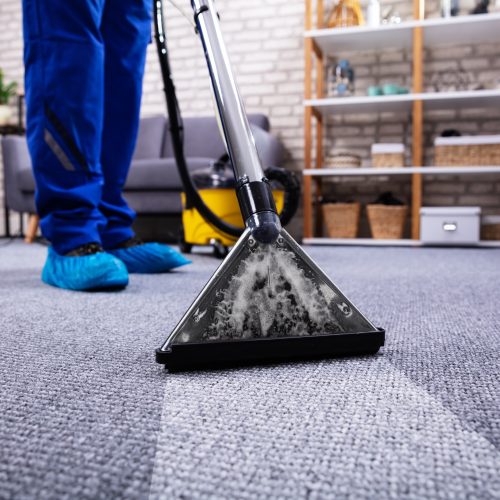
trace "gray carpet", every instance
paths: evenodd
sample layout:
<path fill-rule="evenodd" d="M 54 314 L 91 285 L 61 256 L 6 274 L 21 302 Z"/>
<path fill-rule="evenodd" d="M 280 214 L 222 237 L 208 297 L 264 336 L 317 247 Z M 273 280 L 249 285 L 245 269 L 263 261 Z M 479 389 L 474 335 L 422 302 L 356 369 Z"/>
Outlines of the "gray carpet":
<path fill-rule="evenodd" d="M 364 248 L 310 248 L 310 252 L 358 307 L 376 324 L 387 328 L 387 344 L 378 356 L 201 373 L 168 375 L 154 362 L 153 353 L 217 265 L 209 256 L 198 256 L 188 269 L 162 276 L 133 276 L 128 290 L 118 293 L 77 293 L 48 288 L 38 280 L 46 249 L 17 243 L 0 248 L 0 498 L 311 498 L 500 498 L 500 412 L 499 408 L 500 256 L 499 250 Z"/>

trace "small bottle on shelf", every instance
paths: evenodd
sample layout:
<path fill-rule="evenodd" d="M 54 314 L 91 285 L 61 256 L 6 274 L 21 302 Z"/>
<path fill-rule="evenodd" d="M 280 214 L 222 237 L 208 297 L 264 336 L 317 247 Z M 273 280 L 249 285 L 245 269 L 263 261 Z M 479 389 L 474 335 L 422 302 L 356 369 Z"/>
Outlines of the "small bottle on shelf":
<path fill-rule="evenodd" d="M 381 12 L 380 11 L 380 4 L 379 0 L 369 0 L 367 11 L 367 25 L 372 27 L 376 27 L 380 25 Z"/>

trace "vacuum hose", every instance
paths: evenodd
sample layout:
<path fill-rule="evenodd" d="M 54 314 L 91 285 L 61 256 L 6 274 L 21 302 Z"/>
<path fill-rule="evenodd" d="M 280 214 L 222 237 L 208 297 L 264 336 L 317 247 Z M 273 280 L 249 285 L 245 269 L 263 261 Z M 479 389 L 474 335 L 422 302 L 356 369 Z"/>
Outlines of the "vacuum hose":
<path fill-rule="evenodd" d="M 163 12 L 163 0 L 155 0 L 154 15 L 154 26 L 156 43 L 165 94 L 174 155 L 181 180 L 184 188 L 186 199 L 186 207 L 195 207 L 205 220 L 220 231 L 232 237 L 238 238 L 242 234 L 243 229 L 228 223 L 219 217 L 205 204 L 192 180 L 188 169 L 184 152 L 183 139 L 183 129 L 182 118 L 173 81 L 168 53 Z M 300 196 L 300 186 L 296 177 L 291 173 L 281 168 L 270 167 L 265 170 L 266 177 L 270 180 L 275 180 L 284 186 L 285 192 L 284 207 L 280 215 L 280 220 L 283 225 L 287 224 L 295 213 L 298 207 Z"/>

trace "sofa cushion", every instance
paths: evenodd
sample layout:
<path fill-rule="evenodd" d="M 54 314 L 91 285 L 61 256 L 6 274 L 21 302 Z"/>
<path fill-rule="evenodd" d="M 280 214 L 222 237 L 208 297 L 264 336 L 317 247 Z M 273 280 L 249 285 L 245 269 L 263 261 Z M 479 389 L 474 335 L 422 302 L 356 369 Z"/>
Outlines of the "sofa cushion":
<path fill-rule="evenodd" d="M 142 215 L 149 214 L 159 214 L 176 215 L 180 214 L 182 210 L 180 191 L 168 191 L 164 190 L 160 191 L 150 191 L 146 192 L 142 191 L 129 191 L 124 192 L 124 196 L 132 209 L 137 213 Z"/>
<path fill-rule="evenodd" d="M 188 117 L 183 119 L 184 135 L 184 152 L 187 157 L 203 157 L 220 158 L 225 152 L 225 147 L 220 135 L 215 117 Z M 170 130 L 167 123 L 163 152 L 162 156 L 168 158 L 174 156 Z"/>
<path fill-rule="evenodd" d="M 226 151 L 224 143 L 221 137 L 217 121 L 214 116 L 206 117 L 189 117 L 183 118 L 184 134 L 184 150 L 186 157 L 204 157 L 209 156 L 215 158 L 220 158 Z M 270 129 L 269 121 L 265 115 L 259 114 L 250 114 L 248 118 L 253 131 L 257 127 L 267 131 Z M 162 156 L 169 158 L 174 156 L 168 121 L 165 130 L 166 135 L 163 148 Z"/>
<path fill-rule="evenodd" d="M 176 164 L 174 159 L 150 159 L 134 160 L 130 169 L 125 188 L 126 190 L 135 191 L 162 190 L 182 190 L 182 184 L 178 173 Z M 35 191 L 35 181 L 31 168 L 22 168 L 16 174 L 19 187 L 23 192 L 32 193 Z M 207 168 L 213 163 L 214 159 L 208 158 L 191 158 L 187 160 L 190 172 L 203 168 Z"/>
<path fill-rule="evenodd" d="M 176 163 L 173 158 L 161 158 L 163 159 L 143 160 L 137 160 L 133 161 L 128 176 L 125 187 L 125 191 L 137 191 L 182 190 L 182 183 L 178 173 Z M 188 168 L 190 172 L 203 168 L 209 167 L 215 160 L 211 158 L 201 157 L 187 158 Z"/>
<path fill-rule="evenodd" d="M 166 118 L 163 116 L 153 116 L 151 117 L 145 117 L 140 120 L 138 136 L 133 158 L 138 160 L 143 159 L 160 158 L 163 147 L 163 143 L 165 135 Z"/>

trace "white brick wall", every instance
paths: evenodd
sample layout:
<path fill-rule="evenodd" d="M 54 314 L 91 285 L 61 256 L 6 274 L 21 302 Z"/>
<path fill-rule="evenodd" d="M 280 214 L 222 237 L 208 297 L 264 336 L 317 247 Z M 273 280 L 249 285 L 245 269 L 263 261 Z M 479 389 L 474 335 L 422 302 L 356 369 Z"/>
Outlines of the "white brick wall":
<path fill-rule="evenodd" d="M 221 15 L 222 28 L 243 98 L 249 112 L 261 112 L 269 115 L 274 131 L 284 141 L 288 154 L 287 166 L 299 170 L 303 155 L 302 122 L 303 69 L 304 65 L 302 43 L 304 4 L 301 0 L 254 0 L 250 3 L 242 1 L 218 0 L 217 4 Z M 186 116 L 213 113 L 208 75 L 199 39 L 193 35 L 193 29 L 168 3 L 166 7 L 167 23 L 167 34 L 174 76 L 182 111 Z M 143 107 L 143 114 L 163 112 L 164 108 L 161 79 L 156 58 L 155 46 L 150 46 L 149 50 Z"/>
<path fill-rule="evenodd" d="M 264 112 L 270 117 L 273 130 L 283 142 L 287 150 L 287 167 L 301 171 L 303 160 L 303 44 L 304 0 L 217 0 L 221 16 L 223 33 L 248 112 Z M 182 111 L 186 116 L 212 114 L 212 108 L 208 77 L 199 41 L 186 20 L 167 3 L 167 26 L 172 65 Z M 389 114 L 380 115 L 355 115 L 335 120 L 327 132 L 326 149 L 332 152 L 339 150 L 357 152 L 368 162 L 369 147 L 373 141 L 404 141 L 410 146 L 411 128 L 401 116 Z M 424 204 L 467 203 L 482 204 L 488 212 L 500 211 L 500 204 L 493 192 L 500 193 L 500 178 L 471 177 L 453 178 L 434 177 L 426 180 Z M 466 71 L 477 72 L 477 81 L 500 80 L 500 43 L 479 46 L 443 47 L 426 53 L 427 68 L 440 72 L 458 67 L 459 62 Z M 357 92 L 364 93 L 369 85 L 389 81 L 410 86 L 411 53 L 388 51 L 380 54 L 362 53 L 348 56 L 357 72 Z M 445 128 L 454 127 L 468 133 L 500 133 L 500 110 L 445 110 L 426 114 L 426 161 L 432 161 L 432 139 Z M 22 44 L 20 0 L 0 0 L 0 67 L 4 69 L 7 79 L 22 81 Z M 392 189 L 398 195 L 409 200 L 409 181 L 388 178 L 386 182 L 376 182 L 368 177 L 357 181 L 345 180 L 335 185 L 326 182 L 326 188 L 339 198 L 358 198 L 362 201 L 370 201 L 382 189 Z M 164 113 L 165 107 L 155 47 L 150 45 L 144 87 L 142 115 Z M 411 17 L 411 2 L 406 0 L 382 0 L 382 10 L 394 5 L 403 18 Z M 439 13 L 437 0 L 427 0 L 425 15 L 435 17 Z M 426 86 L 431 82 L 432 72 L 426 72 Z M 454 192 L 450 185 L 461 185 Z"/>

